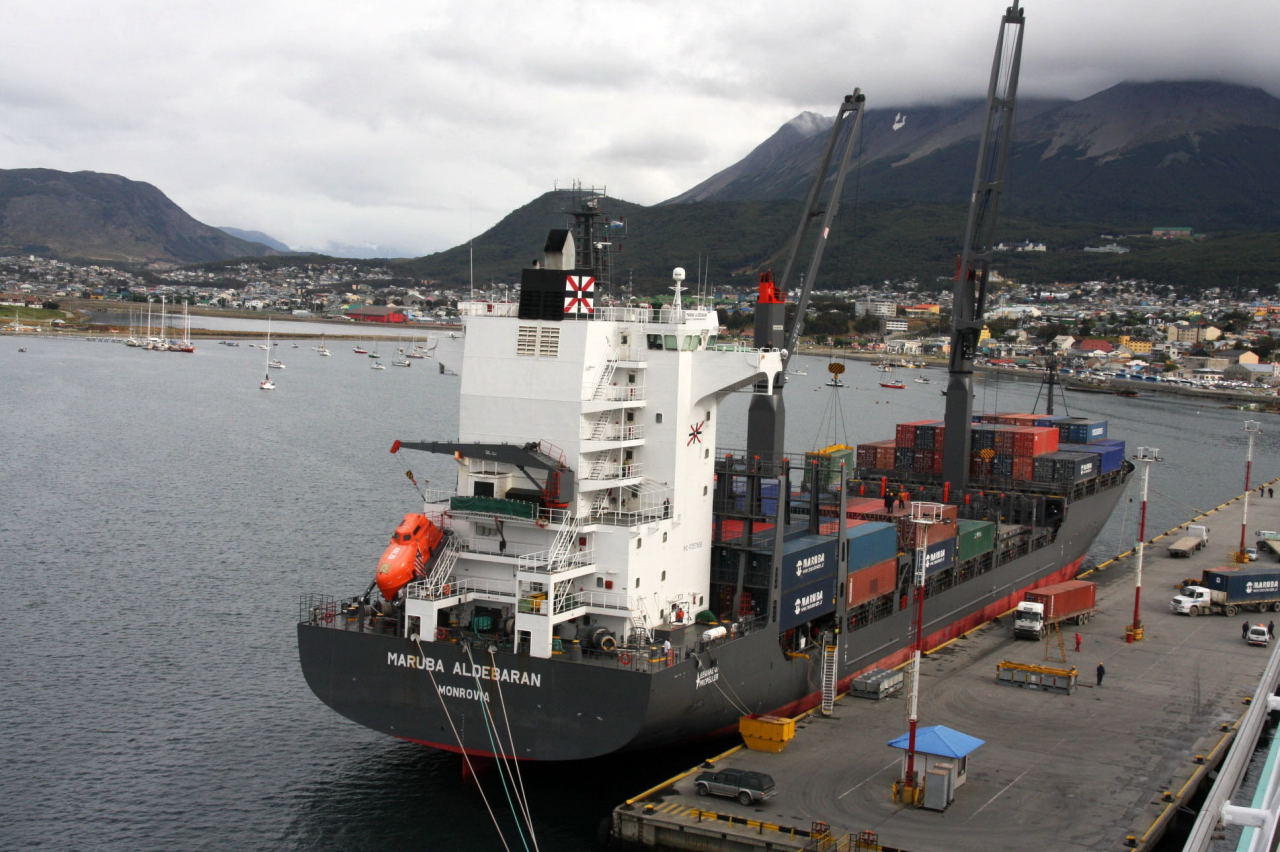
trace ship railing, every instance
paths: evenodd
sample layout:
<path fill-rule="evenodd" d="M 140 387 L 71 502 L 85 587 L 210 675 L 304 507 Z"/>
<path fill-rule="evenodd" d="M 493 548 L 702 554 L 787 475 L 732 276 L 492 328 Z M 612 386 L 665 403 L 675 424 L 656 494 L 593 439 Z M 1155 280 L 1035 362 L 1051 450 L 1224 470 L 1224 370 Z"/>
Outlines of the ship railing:
<path fill-rule="evenodd" d="M 460 316 L 479 316 L 514 317 L 518 315 L 518 302 L 511 302 L 465 301 L 457 304 L 458 311 Z"/>
<path fill-rule="evenodd" d="M 531 518 L 514 515 L 502 515 L 503 523 L 530 525 L 535 525 L 541 527 L 558 526 L 571 521 L 574 517 L 569 510 L 556 508 L 539 507 Z M 453 518 L 478 521 L 485 523 L 492 524 L 494 516 L 494 512 L 485 512 L 455 509 L 449 509 L 448 515 Z"/>
<path fill-rule="evenodd" d="M 326 594 L 311 593 L 301 595 L 299 601 L 299 622 L 315 626 L 348 631 L 393 634 L 397 631 L 397 617 L 385 613 L 357 598 L 340 600 Z"/>
<path fill-rule="evenodd" d="M 592 549 L 587 549 L 574 551 L 557 561 L 553 561 L 553 552 L 549 548 L 532 553 L 520 555 L 516 560 L 516 570 L 550 574 L 559 573 L 583 565 L 591 564 L 594 560 L 594 553 Z"/>
<path fill-rule="evenodd" d="M 644 428 L 639 425 L 630 425 L 618 426 L 614 425 L 582 431 L 580 435 L 580 440 L 621 441 L 638 440 L 644 438 Z"/>
<path fill-rule="evenodd" d="M 607 463 L 594 464 L 583 478 L 591 481 L 629 478 L 641 475 L 642 469 L 642 464 L 638 462 L 620 463 Z"/>
<path fill-rule="evenodd" d="M 410 583 L 406 588 L 406 597 L 422 600 L 435 600 L 467 594 L 471 594 L 480 597 L 509 601 L 517 597 L 516 581 L 475 577 L 454 577 L 438 581 L 422 580 Z"/>
<path fill-rule="evenodd" d="M 679 324 L 688 321 L 698 321 L 715 314 L 714 310 L 705 308 L 677 309 L 670 307 L 654 308 L 638 306 L 597 306 L 591 315 L 573 315 L 573 319 L 577 320 L 589 318 L 600 321 L 624 322 L 642 324 Z"/>
<path fill-rule="evenodd" d="M 643 385 L 628 384 L 624 385 L 607 385 L 594 391 L 588 399 L 592 401 L 624 401 L 643 400 L 645 396 L 645 389 Z"/>

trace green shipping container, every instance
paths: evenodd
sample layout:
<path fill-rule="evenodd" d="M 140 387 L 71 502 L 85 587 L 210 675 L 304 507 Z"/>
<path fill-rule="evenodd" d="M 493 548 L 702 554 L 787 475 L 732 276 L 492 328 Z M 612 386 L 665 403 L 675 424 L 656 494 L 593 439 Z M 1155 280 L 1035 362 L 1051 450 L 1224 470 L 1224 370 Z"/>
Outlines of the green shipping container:
<path fill-rule="evenodd" d="M 489 497 L 467 496 L 455 496 L 450 498 L 450 508 L 455 511 L 467 511 L 510 516 L 532 519 L 535 515 L 537 507 L 529 502 Z"/>
<path fill-rule="evenodd" d="M 959 561 L 963 562 L 989 552 L 993 549 L 994 543 L 995 523 L 988 521 L 967 520 L 963 519 L 958 522 L 958 546 L 957 557 Z"/>

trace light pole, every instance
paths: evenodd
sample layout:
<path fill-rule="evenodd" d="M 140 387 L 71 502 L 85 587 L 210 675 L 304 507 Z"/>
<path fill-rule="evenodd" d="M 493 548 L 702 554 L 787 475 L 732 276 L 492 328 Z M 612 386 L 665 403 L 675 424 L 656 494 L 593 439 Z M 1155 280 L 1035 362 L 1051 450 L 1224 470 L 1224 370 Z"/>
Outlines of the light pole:
<path fill-rule="evenodd" d="M 1141 620 L 1140 607 L 1145 541 L 1145 534 L 1150 467 L 1152 463 L 1163 460 L 1158 456 L 1158 448 L 1138 447 L 1133 459 L 1143 465 L 1143 473 L 1138 538 L 1136 545 L 1136 563 L 1134 605 L 1132 623 L 1125 630 L 1126 642 L 1141 641 L 1144 637 L 1144 631 Z"/>
<path fill-rule="evenodd" d="M 1248 438 L 1244 486 L 1244 498 L 1239 549 L 1235 558 L 1235 562 L 1242 563 L 1249 561 L 1246 554 L 1246 534 L 1251 484 L 1251 470 L 1254 440 L 1255 436 L 1260 433 L 1260 421 L 1245 420 L 1243 426 Z"/>
<path fill-rule="evenodd" d="M 903 778 L 897 787 L 898 799 L 904 803 L 917 804 L 920 786 L 915 769 L 915 756 L 917 731 L 920 663 L 925 644 L 923 619 L 926 575 L 926 556 L 928 548 L 928 530 L 931 525 L 942 522 L 943 504 L 926 502 L 911 502 L 911 519 L 915 535 L 914 586 L 915 607 L 911 689 L 910 693 L 908 723 L 909 729 L 906 761 Z"/>

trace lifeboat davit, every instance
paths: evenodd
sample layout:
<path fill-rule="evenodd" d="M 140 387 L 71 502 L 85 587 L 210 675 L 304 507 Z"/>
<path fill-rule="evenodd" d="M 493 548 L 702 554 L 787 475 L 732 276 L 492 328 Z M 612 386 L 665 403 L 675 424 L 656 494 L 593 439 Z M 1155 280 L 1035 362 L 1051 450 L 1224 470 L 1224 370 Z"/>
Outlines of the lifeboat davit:
<path fill-rule="evenodd" d="M 443 537 L 443 532 L 423 514 L 406 514 L 403 520 L 393 533 L 389 544 L 379 560 L 376 575 L 376 582 L 384 599 L 390 601 L 410 582 L 425 576 L 426 568 Z"/>

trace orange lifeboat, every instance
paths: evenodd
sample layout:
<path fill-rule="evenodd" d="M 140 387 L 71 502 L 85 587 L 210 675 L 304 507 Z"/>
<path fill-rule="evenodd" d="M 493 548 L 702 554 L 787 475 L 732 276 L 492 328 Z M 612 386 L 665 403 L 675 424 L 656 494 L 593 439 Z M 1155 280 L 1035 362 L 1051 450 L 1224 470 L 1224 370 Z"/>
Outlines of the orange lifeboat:
<path fill-rule="evenodd" d="M 376 582 L 384 599 L 392 601 L 402 588 L 413 580 L 422 578 L 435 550 L 443 537 L 443 532 L 423 514 L 406 514 L 403 520 L 393 533 L 389 544 L 379 560 L 376 575 Z"/>

